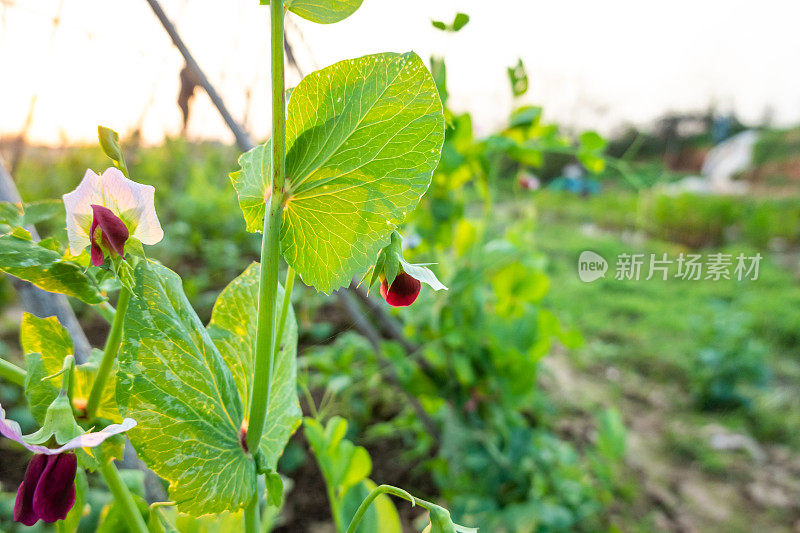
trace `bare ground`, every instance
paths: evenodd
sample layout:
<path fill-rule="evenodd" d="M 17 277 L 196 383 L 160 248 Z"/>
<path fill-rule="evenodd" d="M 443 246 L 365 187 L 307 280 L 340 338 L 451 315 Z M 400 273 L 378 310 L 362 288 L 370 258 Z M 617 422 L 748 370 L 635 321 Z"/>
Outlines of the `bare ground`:
<path fill-rule="evenodd" d="M 628 429 L 626 468 L 635 479 L 638 490 L 630 502 L 620 505 L 619 520 L 611 520 L 625 531 L 631 523 L 631 512 L 635 523 L 651 524 L 661 531 L 680 532 L 800 532 L 800 456 L 783 446 L 761 443 L 744 433 L 732 432 L 708 417 L 691 416 L 692 408 L 685 393 L 668 385 L 646 382 L 639 374 L 610 366 L 578 370 L 565 353 L 559 352 L 544 359 L 540 378 L 543 386 L 565 414 L 560 430 L 571 440 L 593 439 L 593 411 L 614 405 L 622 414 Z M 707 448 L 714 458 L 712 466 L 691 456 L 686 449 Z"/>

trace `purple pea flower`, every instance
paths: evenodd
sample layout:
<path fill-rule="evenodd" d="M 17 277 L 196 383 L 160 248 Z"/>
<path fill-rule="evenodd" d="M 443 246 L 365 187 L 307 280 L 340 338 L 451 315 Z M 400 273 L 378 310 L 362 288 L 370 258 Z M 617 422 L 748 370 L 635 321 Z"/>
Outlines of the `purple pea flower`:
<path fill-rule="evenodd" d="M 29 463 L 25 473 L 24 479 L 18 490 L 15 502 L 13 520 L 32 527 L 40 518 L 45 522 L 53 522 L 65 518 L 75 503 L 76 495 L 74 483 L 77 466 L 77 460 L 74 453 L 67 452 L 54 455 L 35 454 Z"/>
<path fill-rule="evenodd" d="M 55 449 L 36 444 L 28 444 L 27 439 L 31 436 L 23 436 L 19 424 L 12 420 L 6 419 L 4 409 L 0 405 L 0 435 L 19 443 L 34 454 L 26 470 L 24 479 L 17 492 L 14 509 L 14 520 L 30 527 L 40 519 L 46 522 L 53 522 L 65 518 L 75 502 L 76 495 L 74 483 L 77 467 L 77 459 L 72 450 L 98 446 L 109 437 L 127 431 L 137 424 L 132 418 L 125 418 L 121 424 L 113 424 L 100 431 L 81 434 Z"/>

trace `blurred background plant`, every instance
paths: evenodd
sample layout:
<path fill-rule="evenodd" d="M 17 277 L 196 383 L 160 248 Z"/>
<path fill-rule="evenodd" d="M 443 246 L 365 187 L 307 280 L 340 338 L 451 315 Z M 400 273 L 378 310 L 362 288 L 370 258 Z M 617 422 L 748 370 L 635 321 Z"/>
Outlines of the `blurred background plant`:
<path fill-rule="evenodd" d="M 499 532 L 698 530 L 702 531 L 789 530 L 798 523 L 800 435 L 800 296 L 798 263 L 800 238 L 800 129 L 759 128 L 748 166 L 734 174 L 735 182 L 749 184 L 745 196 L 696 189 L 706 156 L 721 141 L 753 128 L 713 111 L 691 116 L 667 115 L 650 129 L 632 128 L 605 139 L 595 131 L 576 131 L 548 121 L 546 111 L 525 99 L 533 80 L 521 58 L 506 68 L 515 107 L 503 126 L 485 136 L 476 133 L 470 113 L 450 108 L 445 59 L 433 56 L 430 63 L 447 115 L 446 142 L 430 188 L 403 228 L 406 258 L 414 262 L 437 261 L 436 272 L 450 290 L 436 293 L 424 289 L 412 308 L 388 310 L 372 293 L 362 309 L 379 337 L 367 335 L 344 298 L 326 298 L 297 284 L 292 298 L 300 328 L 299 386 L 306 420 L 281 459 L 280 469 L 294 497 L 268 525 L 276 531 L 310 531 L 331 520 L 343 524 L 374 479 L 403 486 L 418 495 L 448 504 L 456 521 Z M 218 292 L 258 256 L 258 240 L 246 233 L 227 174 L 236 167 L 236 147 L 169 137 L 161 146 L 146 146 L 130 135 L 123 143 L 132 177 L 157 188 L 156 200 L 166 239 L 148 253 L 182 275 L 187 295 L 206 321 Z M 588 249 L 611 261 L 621 253 L 761 253 L 765 257 L 756 282 L 659 280 L 623 282 L 609 276 L 587 285 L 576 277 L 577 257 Z M 97 148 L 28 148 L 13 177 L 26 201 L 57 197 L 77 185 L 86 168 L 101 170 L 106 162 Z M 21 362 L 17 339 L 20 308 L 8 278 L 0 278 L 0 356 Z M 22 462 L 2 440 L 0 529 L 15 531 L 8 519 Z M 101 482 L 90 477 L 90 512 L 80 530 L 117 525 Z M 367 520 L 418 531 L 428 523 L 418 509 L 382 505 Z M 237 517 L 195 521 L 163 511 L 182 531 L 224 531 Z M 33 424 L 21 395 L 3 383 L 0 401 L 23 426 Z M 101 343 L 106 326 L 101 318 L 74 304 L 91 341 Z M 65 237 L 60 217 L 41 222 L 40 233 Z M 464 16 L 434 25 L 452 35 L 469 24 Z M 129 479 L 134 492 L 144 497 L 140 479 Z"/>

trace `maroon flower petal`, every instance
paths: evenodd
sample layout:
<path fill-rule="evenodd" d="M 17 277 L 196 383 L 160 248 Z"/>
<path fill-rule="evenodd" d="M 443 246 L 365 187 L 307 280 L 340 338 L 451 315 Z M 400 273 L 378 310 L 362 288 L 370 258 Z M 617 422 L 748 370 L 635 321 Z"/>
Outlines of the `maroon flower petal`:
<path fill-rule="evenodd" d="M 90 248 L 92 265 L 97 266 L 102 266 L 105 260 L 104 254 L 101 248 L 95 239 L 96 231 L 98 224 L 96 217 L 93 217 L 93 219 L 90 231 L 90 240 L 91 244 Z"/>
<path fill-rule="evenodd" d="M 98 244 L 92 240 L 90 249 L 91 255 L 91 260 L 93 265 L 98 267 L 103 265 L 105 258 L 104 254 L 102 250 Z"/>
<path fill-rule="evenodd" d="M 390 288 L 385 277 L 381 282 L 380 293 L 387 303 L 395 307 L 410 306 L 417 298 L 421 289 L 421 282 L 405 272 L 399 272 L 396 277 Z"/>
<path fill-rule="evenodd" d="M 77 465 L 76 456 L 72 453 L 63 453 L 49 456 L 46 467 L 40 477 L 33 496 L 33 510 L 44 522 L 52 522 L 65 518 L 75 502 L 76 496 L 74 484 Z"/>
<path fill-rule="evenodd" d="M 93 229 L 96 223 L 101 228 L 104 241 L 115 251 L 122 257 L 124 254 L 124 246 L 129 236 L 129 231 L 121 219 L 114 214 L 110 209 L 98 205 L 92 204 L 93 216 Z"/>
<path fill-rule="evenodd" d="M 33 510 L 33 503 L 34 493 L 41 475 L 45 468 L 48 456 L 41 454 L 35 454 L 30 461 L 26 469 L 24 479 L 18 490 L 15 502 L 13 517 L 14 521 L 21 523 L 27 526 L 33 526 L 39 519 L 39 515 Z"/>

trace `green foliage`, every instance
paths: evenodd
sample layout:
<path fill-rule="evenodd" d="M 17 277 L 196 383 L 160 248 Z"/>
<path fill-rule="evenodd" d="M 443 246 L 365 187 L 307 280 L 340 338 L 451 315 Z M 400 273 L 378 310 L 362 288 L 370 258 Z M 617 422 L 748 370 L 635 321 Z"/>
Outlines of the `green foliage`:
<path fill-rule="evenodd" d="M 95 533 L 114 533 L 127 532 L 132 530 L 128 527 L 127 517 L 121 508 L 121 504 L 115 501 L 113 501 L 105 507 L 101 513 L 100 523 Z M 149 510 L 148 505 L 144 498 L 137 494 L 133 494 L 133 498 L 137 509 L 147 524 L 151 516 Z"/>
<path fill-rule="evenodd" d="M 64 206 L 62 200 L 41 200 L 23 204 L 18 204 L 7 202 L 0 202 L 0 225 L 5 225 L 11 228 L 22 227 L 26 227 L 55 217 L 59 215 L 64 216 Z"/>
<path fill-rule="evenodd" d="M 247 231 L 255 233 L 261 232 L 266 211 L 266 201 L 271 193 L 271 144 L 268 140 L 265 144 L 256 147 L 240 156 L 238 162 L 241 169 L 230 174 L 231 181 L 238 196 L 239 205 L 245 219 Z"/>
<path fill-rule="evenodd" d="M 730 199 L 685 193 L 677 196 L 670 196 L 656 193 L 644 197 L 642 203 L 642 220 L 646 222 L 646 230 L 656 237 L 666 240 L 685 244 L 693 247 L 718 246 L 724 243 L 726 228 L 730 227 L 738 217 L 739 205 Z"/>
<path fill-rule="evenodd" d="M 552 288 L 545 301 L 559 311 L 564 320 L 579 327 L 589 341 L 575 356 L 574 363 L 586 366 L 587 372 L 600 372 L 603 364 L 636 373 L 653 384 L 667 383 L 693 396 L 701 407 L 703 391 L 712 381 L 726 385 L 718 389 L 730 407 L 746 404 L 735 411 L 729 408 L 696 416 L 726 416 L 737 432 L 745 429 L 760 439 L 796 445 L 800 421 L 796 416 L 796 363 L 794 353 L 800 326 L 800 291 L 793 276 L 766 253 L 760 265 L 759 276 L 756 282 L 656 280 L 638 283 L 616 282 L 611 278 L 587 284 L 580 281 L 574 271 L 580 251 L 591 249 L 611 261 L 620 253 L 666 253 L 674 257 L 686 248 L 652 240 L 636 244 L 619 239 L 634 222 L 637 202 L 635 196 L 614 191 L 586 199 L 546 194 L 536 196 L 540 214 L 548 222 L 539 226 L 536 240 L 551 260 L 547 272 L 552 279 Z M 757 251 L 740 244 L 733 247 L 704 251 L 754 255 Z M 593 220 L 616 231 L 585 232 L 580 229 Z M 739 198 L 739 206 L 761 201 L 766 211 L 771 201 Z M 711 461 L 719 462 L 719 452 L 710 449 Z M 721 302 L 718 308 L 709 308 L 709 302 Z"/>
<path fill-rule="evenodd" d="M 592 173 L 596 174 L 601 172 L 605 169 L 606 161 L 603 155 L 607 144 L 605 140 L 596 131 L 586 131 L 580 135 L 579 139 L 580 145 L 577 156 L 582 165 Z"/>
<path fill-rule="evenodd" d="M 772 163 L 781 163 L 788 162 L 796 158 L 798 153 L 800 153 L 800 127 L 787 130 L 769 130 L 761 131 L 757 140 L 753 148 L 753 162 L 754 166 L 760 166 Z"/>
<path fill-rule="evenodd" d="M 459 31 L 469 23 L 470 19 L 469 15 L 460 12 L 456 14 L 452 23 L 448 24 L 442 21 L 435 20 L 431 21 L 434 28 L 444 31 L 454 33 Z"/>
<path fill-rule="evenodd" d="M 25 393 L 31 413 L 40 424 L 44 422 L 45 414 L 48 407 L 57 396 L 60 389 L 60 382 L 44 378 L 52 376 L 61 370 L 66 356 L 73 354 L 73 344 L 68 332 L 59 323 L 55 317 L 40 318 L 25 312 L 22 321 L 20 335 L 20 343 L 25 354 L 27 371 Z M 101 352 L 93 351 L 89 361 L 81 365 L 74 368 L 71 398 L 74 406 L 85 406 L 94 382 Z M 97 411 L 97 415 L 117 423 L 122 420 L 116 405 L 115 390 L 115 381 L 111 379 L 106 382 Z"/>
<path fill-rule="evenodd" d="M 481 531 L 599 531 L 601 503 L 597 498 L 591 476 L 575 449 L 546 430 L 534 429 L 518 423 L 501 428 L 496 426 L 484 427 L 464 423 L 453 413 L 447 419 L 444 427 L 441 456 L 434 473 L 444 495 L 452 504 L 452 513 L 460 522 L 479 525 Z"/>
<path fill-rule="evenodd" d="M 72 341 L 67 331 L 59 323 L 56 317 L 43 319 L 24 312 L 21 326 L 20 341 L 22 348 L 26 355 L 26 364 L 27 370 L 25 392 L 30 411 L 39 424 L 43 424 L 47 409 L 58 394 L 61 384 L 60 378 L 53 382 L 42 379 L 48 376 L 52 376 L 61 370 L 65 357 L 73 353 Z"/>
<path fill-rule="evenodd" d="M 430 71 L 438 92 L 441 101 L 444 107 L 446 106 L 449 95 L 446 83 L 446 65 L 443 59 L 432 55 L 430 62 Z"/>
<path fill-rule="evenodd" d="M 535 394 L 535 377 L 539 359 L 547 353 L 556 337 L 568 340 L 569 336 L 562 330 L 554 316 L 539 305 L 548 288 L 548 278 L 542 273 L 539 259 L 528 252 L 530 243 L 525 224 L 509 227 L 503 238 L 467 247 L 463 256 L 451 256 L 447 262 L 451 268 L 445 305 L 422 305 L 405 313 L 404 317 L 421 346 L 420 355 L 426 362 L 427 372 L 408 376 L 408 385 L 414 394 L 432 393 L 441 398 L 447 398 L 458 408 L 476 411 L 487 417 L 493 416 L 483 409 L 513 412 L 530 402 Z"/>
<path fill-rule="evenodd" d="M 179 510 L 194 515 L 232 510 L 244 506 L 252 496 L 255 479 L 255 464 L 239 442 L 244 415 L 243 406 L 234 380 L 222 357 L 183 293 L 179 277 L 168 269 L 153 262 L 141 262 L 136 269 L 136 290 L 125 318 L 125 335 L 119 356 L 120 368 L 118 374 L 117 397 L 122 414 L 136 419 L 139 425 L 127 434 L 142 458 L 154 472 L 170 482 L 170 496 L 179 502 Z"/>
<path fill-rule="evenodd" d="M 250 388 L 253 371 L 254 348 L 257 329 L 256 324 L 260 265 L 253 264 L 223 290 L 216 303 L 207 329 L 210 336 L 220 353 L 236 384 L 242 405 L 248 405 L 251 393 Z M 274 365 L 272 395 L 260 447 L 269 468 L 274 469 L 287 441 L 300 422 L 301 413 L 296 392 L 296 375 L 297 325 L 293 309 L 290 305 Z M 278 301 L 283 300 L 283 288 L 279 286 Z"/>
<path fill-rule="evenodd" d="M 653 238 L 682 244 L 693 248 L 712 247 L 741 242 L 762 249 L 766 248 L 774 241 L 781 240 L 789 244 L 800 242 L 800 204 L 793 198 L 735 197 L 685 193 L 677 195 L 667 195 L 653 189 L 638 195 L 614 189 L 614 194 L 591 197 L 578 202 L 570 201 L 569 196 L 546 190 L 536 200 L 548 212 L 570 221 L 593 222 L 606 229 L 644 230 Z"/>
<path fill-rule="evenodd" d="M 348 17 L 356 11 L 361 5 L 364 0 L 284 0 L 283 4 L 285 8 L 301 17 L 310 21 L 322 24 L 330 24 L 338 22 Z M 261 5 L 269 5 L 269 0 L 260 0 Z"/>
<path fill-rule="evenodd" d="M 368 477 L 372 469 L 372 463 L 369 455 L 365 448 L 355 445 L 345 437 L 347 430 L 347 423 L 342 417 L 332 417 L 325 426 L 315 419 L 306 417 L 304 421 L 305 435 L 319 466 L 328 489 L 328 494 L 336 526 L 340 531 L 349 523 L 363 499 L 374 489 L 375 485 Z M 393 503 L 384 495 L 380 495 L 376 500 L 358 529 L 358 533 L 378 533 L 402 531 L 398 515 Z"/>
<path fill-rule="evenodd" d="M 620 460 L 624 457 L 626 450 L 626 429 L 621 415 L 619 411 L 613 408 L 610 408 L 603 411 L 599 418 L 599 425 L 597 443 L 598 452 L 606 459 L 611 462 Z"/>
<path fill-rule="evenodd" d="M 508 76 L 513 96 L 517 98 L 524 95 L 528 90 L 529 82 L 527 73 L 522 59 L 519 59 L 517 64 L 507 69 Z"/>
<path fill-rule="evenodd" d="M 17 232 L 0 236 L 0 270 L 31 283 L 47 291 L 60 293 L 72 296 L 90 304 L 102 303 L 106 299 L 91 278 L 86 275 L 83 267 L 72 261 L 64 259 L 61 253 L 52 249 L 53 241 L 33 242 L 28 234 Z"/>
<path fill-rule="evenodd" d="M 341 62 L 308 75 L 293 91 L 288 105 L 286 170 L 288 188 L 284 205 L 281 238 L 282 254 L 305 282 L 326 293 L 348 284 L 353 276 L 368 269 L 396 226 L 417 203 L 427 188 L 443 142 L 443 114 L 434 83 L 419 57 L 412 53 L 400 54 L 385 53 Z M 241 171 L 231 175 L 250 231 L 260 230 L 264 211 L 262 204 L 268 192 L 267 150 L 261 147 L 244 154 L 240 160 Z"/>
<path fill-rule="evenodd" d="M 306 437 L 317 460 L 327 484 L 340 499 L 349 489 L 367 478 L 371 472 L 372 464 L 368 452 L 362 446 L 356 446 L 350 441 L 344 438 L 347 431 L 347 423 L 342 417 L 332 417 L 325 426 L 311 418 L 304 418 L 304 428 Z"/>
<path fill-rule="evenodd" d="M 597 418 L 597 436 L 595 448 L 588 452 L 587 456 L 593 472 L 597 480 L 597 497 L 605 505 L 609 505 L 614 502 L 616 488 L 620 484 L 622 476 L 621 471 L 622 462 L 625 457 L 627 444 L 627 431 L 621 413 L 615 408 L 608 408 L 601 412 Z"/>
<path fill-rule="evenodd" d="M 751 406 L 752 387 L 762 387 L 766 384 L 769 372 L 765 360 L 767 350 L 765 345 L 752 335 L 752 320 L 746 313 L 729 311 L 723 304 L 716 304 L 706 316 L 696 317 L 694 326 L 700 347 L 695 356 L 691 373 L 692 390 L 698 405 L 701 409 L 727 409 Z"/>

